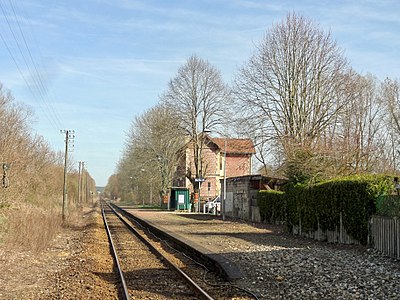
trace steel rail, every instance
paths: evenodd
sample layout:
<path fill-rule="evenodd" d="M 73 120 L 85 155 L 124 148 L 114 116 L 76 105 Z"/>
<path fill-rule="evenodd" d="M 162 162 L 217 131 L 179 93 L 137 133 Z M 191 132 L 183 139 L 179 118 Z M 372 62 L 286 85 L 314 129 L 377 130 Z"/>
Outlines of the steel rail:
<path fill-rule="evenodd" d="M 102 203 L 102 215 L 106 230 L 109 240 L 111 246 L 112 252 L 119 276 L 122 284 L 123 289 L 122 298 L 126 300 L 130 300 L 130 298 L 126 282 L 120 265 L 119 260 L 117 253 L 111 234 L 108 223 L 106 218 L 104 208 Z"/>
<path fill-rule="evenodd" d="M 195 293 L 202 299 L 211 300 L 215 300 L 205 291 L 188 275 L 177 266 L 170 260 L 159 251 L 146 239 L 131 225 L 123 219 L 117 211 L 108 203 L 106 203 L 112 210 L 119 219 L 126 225 L 128 229 L 144 243 L 150 250 L 172 269 L 178 273 Z"/>

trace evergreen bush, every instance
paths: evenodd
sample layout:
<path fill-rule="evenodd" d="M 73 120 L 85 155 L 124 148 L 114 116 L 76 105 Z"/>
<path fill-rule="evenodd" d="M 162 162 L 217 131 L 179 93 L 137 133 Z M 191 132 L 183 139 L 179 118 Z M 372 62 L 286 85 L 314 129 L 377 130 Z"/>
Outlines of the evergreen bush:
<path fill-rule="evenodd" d="M 284 223 L 286 219 L 286 205 L 285 201 L 284 192 L 273 190 L 265 190 L 258 193 L 257 203 L 260 209 L 260 214 L 262 222 L 273 223 Z"/>
<path fill-rule="evenodd" d="M 340 226 L 340 214 L 342 218 L 343 225 L 349 235 L 363 244 L 367 244 L 368 230 L 368 224 L 370 216 L 377 212 L 377 199 L 382 196 L 391 194 L 394 188 L 393 177 L 384 175 L 356 175 L 358 176 L 344 177 L 330 180 L 311 185 L 298 184 L 294 185 L 287 185 L 285 193 L 277 192 L 260 192 L 258 201 L 260 208 L 260 213 L 263 220 L 269 222 L 279 220 L 283 215 L 290 230 L 295 225 L 299 225 L 301 218 L 301 223 L 302 231 L 316 231 L 319 225 L 320 229 L 325 230 L 334 230 Z"/>

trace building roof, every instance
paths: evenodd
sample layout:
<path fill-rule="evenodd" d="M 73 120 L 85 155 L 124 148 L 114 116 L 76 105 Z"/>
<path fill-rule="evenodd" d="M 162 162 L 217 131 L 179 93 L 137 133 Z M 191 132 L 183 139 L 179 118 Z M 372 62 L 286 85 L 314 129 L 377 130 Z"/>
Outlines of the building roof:
<path fill-rule="evenodd" d="M 254 145 L 251 139 L 223 138 L 211 138 L 210 136 L 210 140 L 217 145 L 221 152 L 225 153 L 225 140 L 226 142 L 226 153 L 229 154 L 254 154 L 256 153 Z"/>
<path fill-rule="evenodd" d="M 268 176 L 257 174 L 253 174 L 255 175 L 245 175 L 241 176 L 227 177 L 226 180 L 229 182 L 235 182 L 240 181 L 244 182 L 249 181 L 247 182 L 254 181 L 260 181 L 260 189 L 268 189 L 272 188 L 267 186 L 269 185 L 273 186 L 275 185 L 280 186 L 284 185 L 288 183 L 288 179 L 283 177 L 280 177 Z M 224 179 L 220 179 L 220 181 L 224 180 Z"/>

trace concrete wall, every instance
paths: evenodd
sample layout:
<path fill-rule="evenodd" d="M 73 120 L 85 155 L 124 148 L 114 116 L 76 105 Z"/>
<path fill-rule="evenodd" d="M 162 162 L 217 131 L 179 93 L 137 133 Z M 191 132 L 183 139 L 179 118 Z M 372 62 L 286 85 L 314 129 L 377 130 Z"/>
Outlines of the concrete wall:
<path fill-rule="evenodd" d="M 262 188 L 268 183 L 273 186 L 269 188 L 277 187 L 272 183 L 276 181 L 282 181 L 279 179 L 275 180 L 274 178 L 257 175 L 248 175 L 246 176 L 242 176 L 230 178 L 227 178 L 227 192 L 225 208 L 226 216 L 259 222 L 261 221 L 260 213 L 257 204 L 257 195 L 261 187 Z"/>
<path fill-rule="evenodd" d="M 245 178 L 234 180 L 234 178 L 227 178 L 227 198 L 226 202 L 225 211 L 226 215 L 234 218 L 238 218 L 246 220 L 252 220 L 252 207 L 254 192 L 250 191 L 249 184 L 249 179 L 247 175 Z"/>

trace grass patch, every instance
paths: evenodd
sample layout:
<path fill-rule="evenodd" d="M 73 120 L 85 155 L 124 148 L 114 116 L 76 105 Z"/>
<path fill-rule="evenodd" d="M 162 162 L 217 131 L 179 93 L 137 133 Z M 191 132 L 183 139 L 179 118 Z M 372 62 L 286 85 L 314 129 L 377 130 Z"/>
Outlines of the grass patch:
<path fill-rule="evenodd" d="M 62 223 L 61 216 L 56 213 L 42 210 L 41 208 L 29 207 L 14 212 L 9 218 L 8 231 L 5 241 L 6 245 L 12 247 L 16 247 L 37 253 L 47 248 L 52 239 L 54 238 L 61 228 Z"/>
<path fill-rule="evenodd" d="M 7 233 L 8 227 L 8 219 L 5 215 L 0 212 L 0 244 L 1 246 L 4 242 L 4 239 Z"/>

